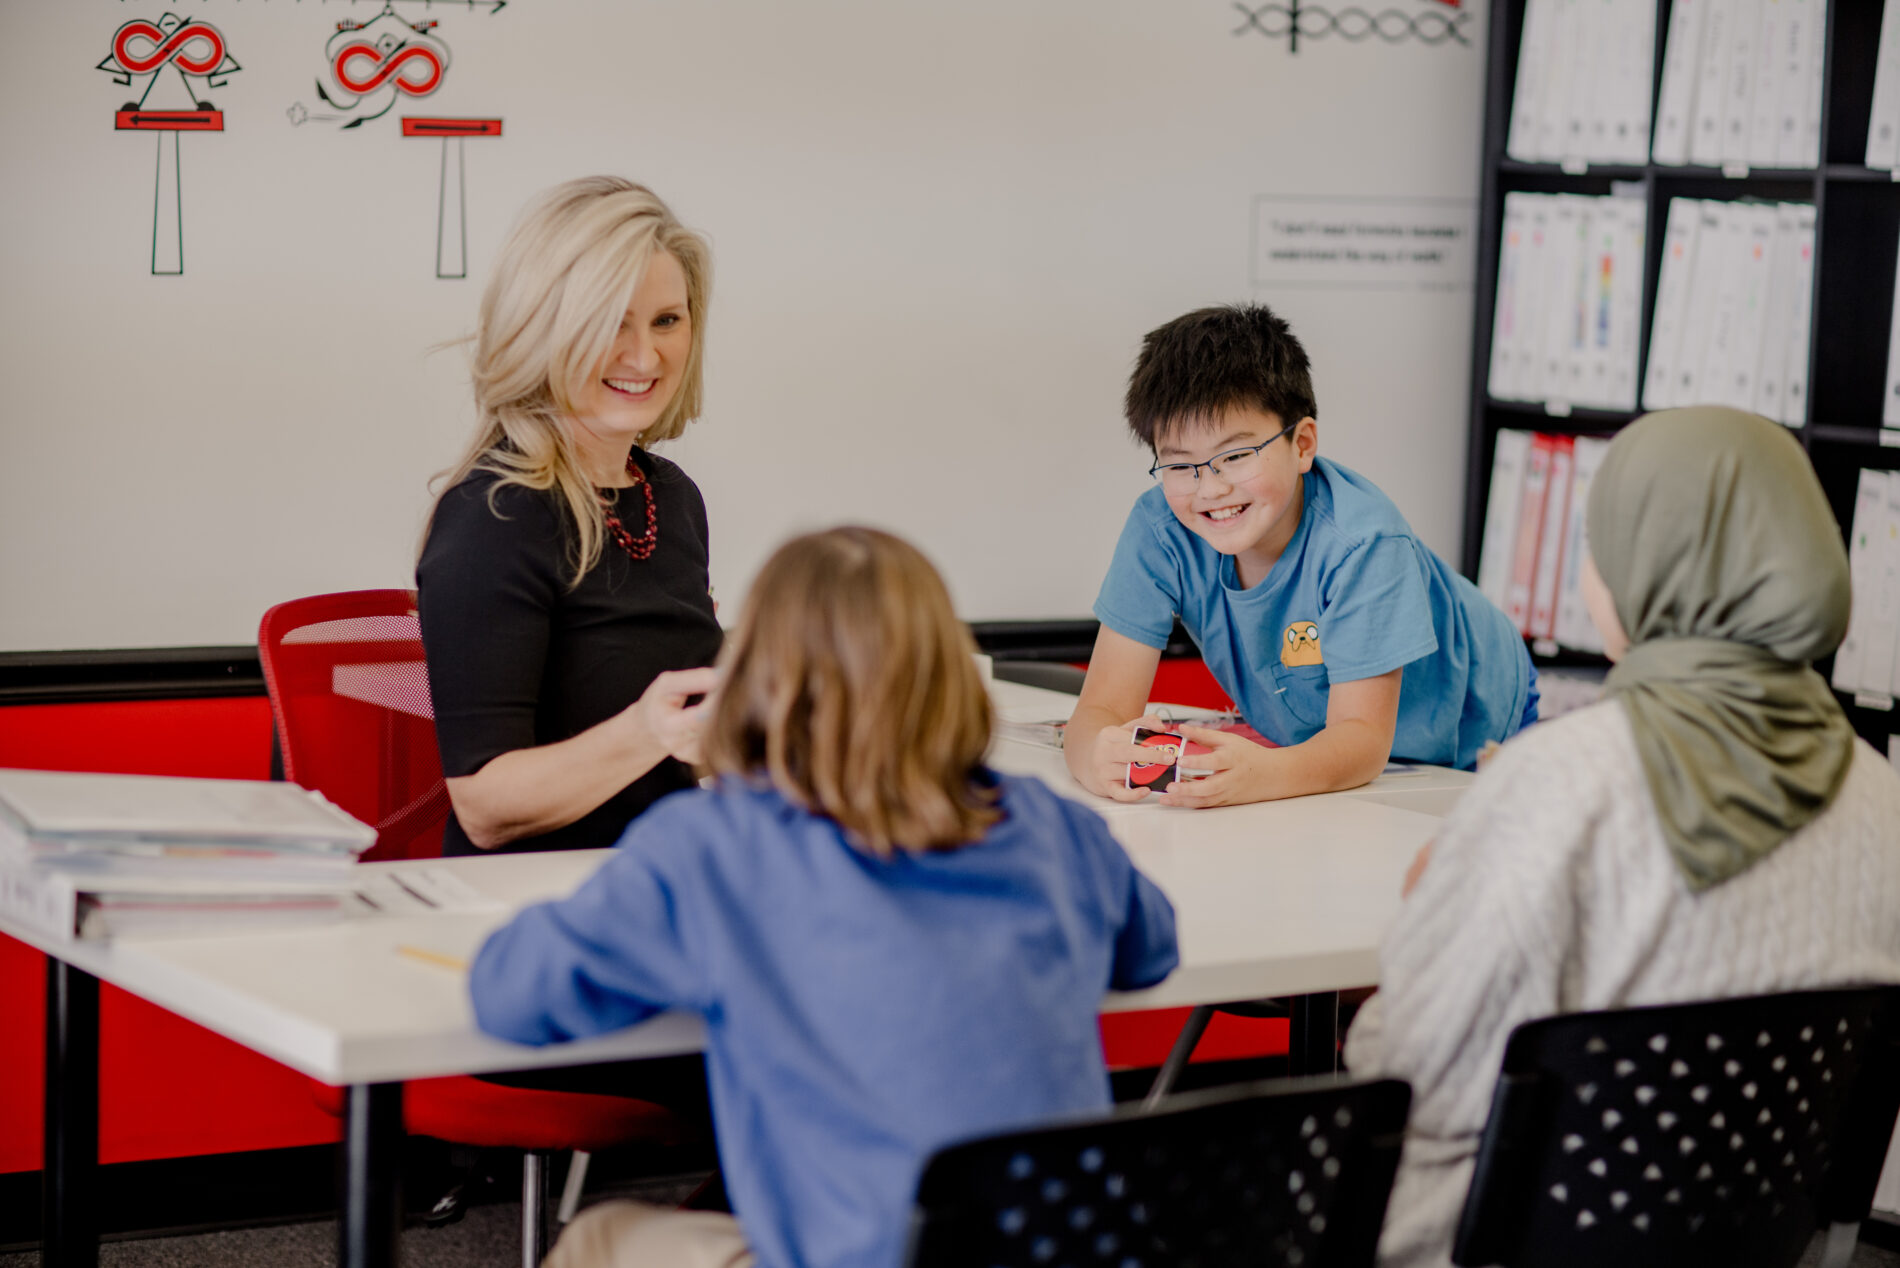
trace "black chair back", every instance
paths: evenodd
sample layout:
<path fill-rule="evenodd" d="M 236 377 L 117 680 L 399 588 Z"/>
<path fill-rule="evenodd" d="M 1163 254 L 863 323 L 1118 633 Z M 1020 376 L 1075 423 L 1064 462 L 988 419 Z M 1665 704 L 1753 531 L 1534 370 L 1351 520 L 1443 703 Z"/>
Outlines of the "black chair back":
<path fill-rule="evenodd" d="M 1372 1265 L 1410 1101 L 1409 1086 L 1396 1080 L 1354 1083 L 1328 1078 L 1256 1083 L 1169 1098 L 1152 1111 L 1126 1107 L 1109 1114 L 950 1146 L 930 1159 L 920 1181 L 908 1262 L 915 1268 L 998 1268 L 1101 1264 L 1125 1268 L 1210 1268 L 1238 1263 L 1318 1268 Z"/>
<path fill-rule="evenodd" d="M 1807 992 L 1560 1016 L 1521 1025 L 1510 1037 L 1453 1253 L 1456 1264 L 1534 1268 L 1707 1264 L 1794 1265 L 1819 1224 L 1857 1222 L 1867 1214 L 1900 1101 L 1899 987 Z"/>

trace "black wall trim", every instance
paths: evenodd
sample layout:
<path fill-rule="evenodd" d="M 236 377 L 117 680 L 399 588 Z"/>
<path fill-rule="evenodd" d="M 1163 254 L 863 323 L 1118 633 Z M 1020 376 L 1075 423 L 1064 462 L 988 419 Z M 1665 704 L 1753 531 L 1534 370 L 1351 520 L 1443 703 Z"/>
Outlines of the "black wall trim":
<path fill-rule="evenodd" d="M 252 696 L 267 694 L 256 646 L 239 646 L 0 653 L 0 705 L 69 703 L 135 700 Z"/>
<path fill-rule="evenodd" d="M 256 696 L 267 694 L 255 646 L 227 646 L 34 652 L 0 652 L 0 706 L 21 704 L 89 703 L 107 701 Z M 1100 625 L 1093 619 L 975 622 L 970 627 L 980 649 L 1000 660 L 1082 662 L 1088 660 Z M 1171 656 L 1193 656 L 1199 653 L 1178 622 L 1164 654 Z"/>

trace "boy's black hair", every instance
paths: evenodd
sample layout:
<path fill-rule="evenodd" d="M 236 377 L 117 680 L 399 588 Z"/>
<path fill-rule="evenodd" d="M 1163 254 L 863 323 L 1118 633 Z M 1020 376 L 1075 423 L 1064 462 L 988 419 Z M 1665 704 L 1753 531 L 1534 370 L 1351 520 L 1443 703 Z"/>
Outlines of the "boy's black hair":
<path fill-rule="evenodd" d="M 1273 412 L 1286 424 L 1317 415 L 1308 356 L 1286 321 L 1261 304 L 1206 307 L 1172 320 L 1146 335 L 1124 399 L 1126 419 L 1133 433 L 1152 450 L 1166 433 L 1182 422 L 1214 421 L 1229 408 L 1252 408 Z"/>

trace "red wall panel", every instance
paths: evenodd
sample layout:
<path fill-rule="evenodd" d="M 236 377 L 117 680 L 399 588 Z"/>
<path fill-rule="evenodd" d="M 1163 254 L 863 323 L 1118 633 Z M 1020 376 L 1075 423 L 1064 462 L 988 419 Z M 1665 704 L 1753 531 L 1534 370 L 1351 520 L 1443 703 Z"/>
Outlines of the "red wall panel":
<path fill-rule="evenodd" d="M 337 1139 L 337 1120 L 315 1107 L 303 1076 L 134 997 L 106 986 L 101 999 L 101 1162 L 113 1162 L 324 1143 Z M 262 697 L 0 707 L 0 766 L 262 779 L 269 775 L 270 709 Z M 0 939 L 0 1049 L 0 1173 L 38 1169 L 41 1163 L 45 957 L 14 940 Z"/>

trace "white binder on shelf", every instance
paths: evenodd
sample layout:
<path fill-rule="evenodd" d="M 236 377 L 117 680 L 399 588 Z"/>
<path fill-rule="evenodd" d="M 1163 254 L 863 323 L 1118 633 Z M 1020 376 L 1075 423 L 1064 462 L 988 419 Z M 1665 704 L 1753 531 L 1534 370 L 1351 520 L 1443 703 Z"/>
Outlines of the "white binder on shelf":
<path fill-rule="evenodd" d="M 1689 290 L 1693 273 L 1701 221 L 1701 200 L 1674 197 L 1669 206 L 1652 323 L 1648 362 L 1643 383 L 1643 407 L 1652 411 L 1676 405 L 1676 368 L 1681 356 L 1688 313 Z"/>
<path fill-rule="evenodd" d="M 1728 67 L 1733 9 L 1728 0 L 1712 0 L 1708 8 L 1697 68 L 1693 121 L 1688 153 L 1689 163 L 1705 166 L 1718 166 L 1722 161 L 1725 110 L 1727 105 Z"/>
<path fill-rule="evenodd" d="M 1698 204 L 1697 242 L 1683 318 L 1683 328 L 1673 373 L 1672 405 L 1691 405 L 1708 400 L 1703 376 L 1710 348 L 1714 346 L 1723 282 L 1731 268 L 1731 241 L 1726 213 L 1727 203 L 1706 199 Z"/>
<path fill-rule="evenodd" d="M 1791 317 L 1783 412 L 1779 420 L 1792 427 L 1801 427 L 1808 418 L 1808 373 L 1811 331 L 1815 251 L 1816 212 L 1812 203 L 1787 204 L 1793 210 L 1794 234 L 1792 245 Z"/>
<path fill-rule="evenodd" d="M 1499 262 L 1487 391 L 1494 400 L 1517 399 L 1517 367 L 1518 345 L 1523 335 L 1524 314 L 1521 305 L 1524 269 L 1531 260 L 1529 242 L 1531 201 L 1541 196 L 1515 191 L 1506 194 L 1501 222 Z"/>
<path fill-rule="evenodd" d="M 1754 70 L 1750 109 L 1749 137 L 1745 157 L 1750 166 L 1772 167 L 1777 165 L 1777 130 L 1781 68 L 1784 57 L 1781 45 L 1790 0 L 1760 0 L 1760 19 L 1754 44 Z"/>
<path fill-rule="evenodd" d="M 1567 157 L 1565 148 L 1574 80 L 1578 75 L 1577 59 L 1572 55 L 1578 43 L 1578 25 L 1583 9 L 1583 0 L 1553 0 L 1556 7 L 1540 105 L 1535 153 L 1539 161 L 1555 162 Z"/>
<path fill-rule="evenodd" d="M 1533 436 L 1527 431 L 1505 430 L 1497 433 L 1481 545 L 1478 585 L 1485 597 L 1501 610 L 1505 608 L 1515 561 L 1516 534 L 1527 460 Z"/>
<path fill-rule="evenodd" d="M 1863 635 L 1856 690 L 1890 698 L 1894 682 L 1892 669 L 1900 628 L 1900 482 L 1890 472 L 1880 483 L 1882 494 L 1881 513 L 1876 517 L 1870 543 L 1869 569 L 1871 594 L 1857 590 L 1856 600 L 1868 609 L 1869 620 Z"/>
<path fill-rule="evenodd" d="M 1852 694 L 1860 689 L 1864 645 L 1873 607 L 1873 591 L 1877 578 L 1874 562 L 1874 544 L 1884 515 L 1886 472 L 1862 469 L 1859 475 L 1854 515 L 1849 535 L 1850 580 L 1853 598 L 1847 634 L 1836 654 L 1832 674 L 1832 684 L 1836 690 Z"/>
<path fill-rule="evenodd" d="M 1558 195 L 1551 209 L 1550 229 L 1544 244 L 1546 263 L 1541 304 L 1543 323 L 1541 364 L 1538 377 L 1538 395 L 1545 400 L 1569 400 L 1568 392 L 1572 384 L 1572 364 L 1581 353 L 1580 340 L 1581 269 L 1590 198 L 1573 195 Z"/>
<path fill-rule="evenodd" d="M 1593 437 L 1577 437 L 1574 443 L 1572 479 L 1562 578 L 1559 592 L 1554 637 L 1560 645 L 1584 652 L 1602 653 L 1603 646 L 1581 595 L 1581 571 L 1587 554 L 1586 515 L 1589 487 L 1608 447 L 1609 441 Z"/>
<path fill-rule="evenodd" d="M 1785 390 L 1795 299 L 1793 289 L 1796 219 L 1794 205 L 1783 203 L 1773 207 L 1775 226 L 1773 253 L 1754 403 L 1749 407 L 1763 416 L 1780 421 L 1785 410 Z"/>
<path fill-rule="evenodd" d="M 1525 200 L 1528 210 L 1527 248 L 1515 288 L 1516 300 L 1512 358 L 1514 367 L 1510 381 L 1513 388 L 1513 398 L 1527 400 L 1541 399 L 1544 330 L 1549 323 L 1546 300 L 1549 246 L 1552 221 L 1557 197 L 1547 195 L 1528 195 Z"/>
<path fill-rule="evenodd" d="M 1810 38 L 1807 42 L 1808 70 L 1800 166 L 1812 168 L 1821 165 L 1820 128 L 1824 82 L 1824 64 L 1827 0 L 1813 0 L 1813 11 L 1810 17 Z"/>
<path fill-rule="evenodd" d="M 1746 226 L 1746 236 L 1736 270 L 1737 300 L 1725 376 L 1720 385 L 1711 383 L 1711 398 L 1743 410 L 1753 410 L 1763 349 L 1774 260 L 1777 208 L 1771 204 L 1736 204 L 1735 208 Z"/>
<path fill-rule="evenodd" d="M 1609 369 L 1603 404 L 1609 409 L 1634 410 L 1637 406 L 1641 337 L 1643 275 L 1646 259 L 1647 205 L 1642 198 L 1617 198 L 1606 201 L 1616 221 L 1615 267 L 1610 286 Z"/>
<path fill-rule="evenodd" d="M 1652 82 L 1655 30 L 1655 5 L 1649 0 L 1612 0 L 1607 16 L 1613 36 L 1604 47 L 1611 50 L 1598 109 L 1606 125 L 1598 154 L 1606 162 L 1642 165 L 1648 156 L 1652 111 Z"/>
<path fill-rule="evenodd" d="M 1788 6 L 1782 40 L 1783 57 L 1778 87 L 1777 167 L 1797 168 L 1812 165 L 1806 157 L 1809 87 L 1814 49 L 1820 45 L 1824 24 L 1823 0 L 1783 0 Z"/>
<path fill-rule="evenodd" d="M 1900 0 L 1886 0 L 1881 23 L 1865 157 L 1866 167 L 1892 170 L 1900 159 Z"/>
<path fill-rule="evenodd" d="M 1709 276 L 1710 285 L 1692 297 L 1692 325 L 1703 324 L 1709 333 L 1698 381 L 1685 403 L 1727 402 L 1730 395 L 1729 372 L 1736 355 L 1738 321 L 1752 225 L 1751 207 L 1741 203 L 1719 202 L 1721 222 L 1716 256 L 1719 266 Z"/>
<path fill-rule="evenodd" d="M 1549 69 L 1550 53 L 1559 0 L 1528 0 L 1521 37 L 1506 149 L 1509 158 L 1529 162 L 1540 161 L 1539 134 Z"/>
<path fill-rule="evenodd" d="M 1683 165 L 1688 162 L 1694 122 L 1701 48 L 1707 24 L 1706 17 L 1715 0 L 1674 0 L 1665 45 L 1663 71 L 1655 108 L 1655 128 L 1651 156 L 1656 164 Z"/>
<path fill-rule="evenodd" d="M 1747 161 L 1751 134 L 1757 53 L 1755 44 L 1761 22 L 1761 9 L 1765 0 L 1728 0 L 1733 7 L 1728 19 L 1729 45 L 1723 112 L 1722 162 L 1743 164 Z"/>
<path fill-rule="evenodd" d="M 1574 41 L 1567 50 L 1574 67 L 1570 77 L 1570 97 L 1565 113 L 1560 160 L 1589 162 L 1602 159 L 1597 137 L 1604 130 L 1600 114 L 1602 90 L 1607 68 L 1605 48 L 1614 48 L 1614 33 L 1610 28 L 1606 12 L 1610 0 L 1575 0 Z"/>
<path fill-rule="evenodd" d="M 1895 298 L 1890 319 L 1889 348 L 1882 422 L 1886 427 L 1900 427 L 1900 266 L 1897 266 Z"/>

